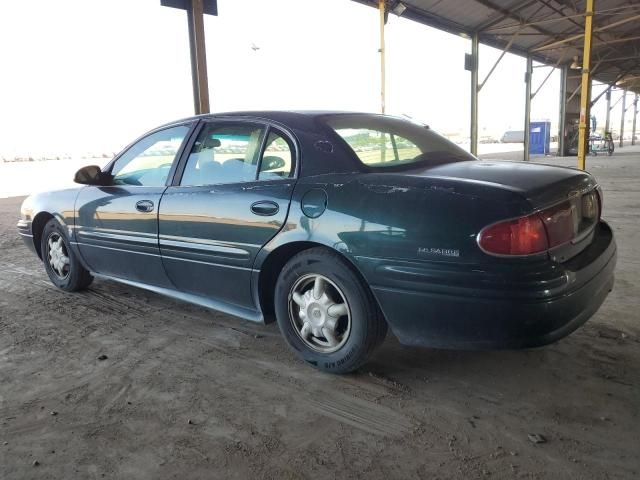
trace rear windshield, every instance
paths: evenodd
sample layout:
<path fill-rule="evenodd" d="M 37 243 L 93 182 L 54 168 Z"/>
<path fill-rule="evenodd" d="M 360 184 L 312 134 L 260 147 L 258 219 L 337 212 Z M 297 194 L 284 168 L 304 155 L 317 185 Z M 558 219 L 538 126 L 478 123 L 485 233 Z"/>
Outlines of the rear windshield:
<path fill-rule="evenodd" d="M 424 166 L 432 166 L 462 161 L 476 160 L 474 157 L 453 143 L 433 131 L 429 127 L 399 118 L 369 114 L 342 114 L 325 116 L 324 120 L 351 148 L 362 163 L 371 168 L 402 170 Z"/>

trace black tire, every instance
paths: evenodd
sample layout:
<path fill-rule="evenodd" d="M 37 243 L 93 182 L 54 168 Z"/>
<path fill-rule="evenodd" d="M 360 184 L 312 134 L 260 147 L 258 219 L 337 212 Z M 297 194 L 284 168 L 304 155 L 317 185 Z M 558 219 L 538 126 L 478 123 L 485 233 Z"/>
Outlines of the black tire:
<path fill-rule="evenodd" d="M 42 233 L 41 240 L 41 247 L 42 259 L 46 270 L 51 282 L 59 288 L 66 291 L 76 291 L 84 289 L 90 285 L 93 280 L 93 276 L 81 264 L 74 251 L 70 248 L 70 244 L 64 228 L 56 219 L 52 219 L 47 222 Z M 52 251 L 50 245 L 50 240 L 57 244 L 60 240 L 63 254 L 68 258 L 68 263 L 59 271 L 52 265 Z"/>
<path fill-rule="evenodd" d="M 278 325 L 286 341 L 299 356 L 308 363 L 321 370 L 336 374 L 352 372 L 364 364 L 374 349 L 381 344 L 387 334 L 387 324 L 369 288 L 360 278 L 349 263 L 338 254 L 328 249 L 319 247 L 306 250 L 292 257 L 282 270 L 276 283 L 274 303 Z M 348 322 L 349 327 L 347 333 L 342 332 L 340 342 L 334 351 L 319 351 L 308 344 L 309 340 L 303 340 L 299 326 L 301 317 L 293 311 L 298 308 L 293 302 L 293 289 L 307 278 L 319 276 L 327 280 L 328 288 L 332 289 L 331 297 L 342 296 L 346 302 L 349 314 L 339 318 L 341 322 Z M 312 334 L 309 338 L 318 339 Z"/>

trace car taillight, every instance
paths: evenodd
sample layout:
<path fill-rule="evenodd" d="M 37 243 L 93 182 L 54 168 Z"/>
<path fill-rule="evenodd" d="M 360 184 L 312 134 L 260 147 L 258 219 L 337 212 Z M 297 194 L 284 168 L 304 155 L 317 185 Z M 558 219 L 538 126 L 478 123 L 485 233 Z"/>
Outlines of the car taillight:
<path fill-rule="evenodd" d="M 537 214 L 533 214 L 528 216 L 502 222 L 491 225 L 482 230 L 478 237 L 478 243 L 482 250 L 490 254 L 505 255 L 529 255 L 546 251 L 549 247 L 545 228 L 541 217 Z"/>
<path fill-rule="evenodd" d="M 603 207 L 603 202 L 604 200 L 603 193 L 602 189 L 598 186 L 596 189 L 597 198 L 598 204 L 598 220 L 600 220 L 602 215 Z"/>
<path fill-rule="evenodd" d="M 543 252 L 574 240 L 592 229 L 600 219 L 602 208 L 602 193 L 599 188 L 579 196 L 575 196 L 568 200 L 541 211 L 530 215 L 493 224 L 481 230 L 477 238 L 477 242 L 481 249 L 487 253 L 497 255 L 530 255 Z"/>
<path fill-rule="evenodd" d="M 548 243 L 550 248 L 560 245 L 569 241 L 574 238 L 579 226 L 577 223 L 578 219 L 574 211 L 574 205 L 569 200 L 538 213 L 543 222 L 546 229 Z"/>

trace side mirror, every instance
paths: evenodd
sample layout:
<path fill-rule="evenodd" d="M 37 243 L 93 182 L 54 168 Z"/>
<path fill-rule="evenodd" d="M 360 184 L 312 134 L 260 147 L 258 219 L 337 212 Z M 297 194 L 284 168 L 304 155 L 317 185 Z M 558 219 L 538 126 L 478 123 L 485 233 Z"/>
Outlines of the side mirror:
<path fill-rule="evenodd" d="M 273 156 L 265 156 L 262 161 L 261 171 L 269 171 L 284 167 L 286 162 L 281 157 Z"/>
<path fill-rule="evenodd" d="M 106 184 L 105 179 L 106 175 L 102 173 L 100 167 L 94 165 L 83 167 L 77 171 L 74 177 L 74 182 L 81 184 L 90 185 L 102 185 Z"/>

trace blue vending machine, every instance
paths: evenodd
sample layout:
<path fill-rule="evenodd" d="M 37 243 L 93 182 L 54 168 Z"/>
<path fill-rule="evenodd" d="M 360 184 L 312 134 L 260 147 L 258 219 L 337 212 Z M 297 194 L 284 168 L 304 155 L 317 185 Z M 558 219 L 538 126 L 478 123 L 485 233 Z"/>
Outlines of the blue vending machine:
<path fill-rule="evenodd" d="M 550 130 L 551 125 L 549 121 L 543 121 L 539 122 L 530 122 L 530 141 L 529 150 L 530 154 L 541 154 L 546 155 L 550 153 Z"/>

